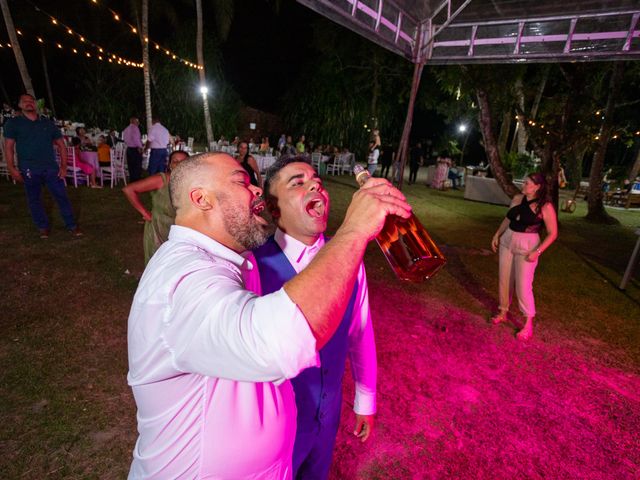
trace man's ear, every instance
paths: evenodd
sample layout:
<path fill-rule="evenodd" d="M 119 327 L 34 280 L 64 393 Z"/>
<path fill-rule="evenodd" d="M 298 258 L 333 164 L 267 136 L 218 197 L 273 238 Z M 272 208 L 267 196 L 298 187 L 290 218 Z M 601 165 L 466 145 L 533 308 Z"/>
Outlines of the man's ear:
<path fill-rule="evenodd" d="M 266 200 L 267 209 L 268 209 L 270 214 L 272 218 L 277 219 L 281 217 L 280 210 L 277 204 L 277 198 L 274 197 L 270 195 Z"/>
<path fill-rule="evenodd" d="M 204 189 L 200 188 L 195 188 L 189 191 L 189 198 L 192 204 L 193 205 L 200 210 L 209 210 L 213 208 L 213 202 L 208 193 Z"/>

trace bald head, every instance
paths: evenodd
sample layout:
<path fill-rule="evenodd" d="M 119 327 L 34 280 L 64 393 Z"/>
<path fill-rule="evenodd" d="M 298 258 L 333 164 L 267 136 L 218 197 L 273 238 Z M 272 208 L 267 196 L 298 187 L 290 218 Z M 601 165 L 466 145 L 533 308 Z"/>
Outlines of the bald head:
<path fill-rule="evenodd" d="M 208 186 L 215 175 L 215 157 L 226 154 L 205 153 L 192 156 L 178 163 L 172 171 L 169 183 L 169 188 L 171 201 L 177 213 L 189 204 L 189 192 L 192 188 Z"/>
<path fill-rule="evenodd" d="M 175 224 L 193 229 L 206 235 L 233 250 L 239 252 L 256 247 L 264 242 L 268 235 L 266 220 L 259 216 L 265 205 L 261 198 L 261 189 L 250 184 L 248 173 L 236 160 L 224 153 L 205 153 L 190 157 L 179 163 L 172 172 L 169 183 L 171 201 L 176 211 Z"/>

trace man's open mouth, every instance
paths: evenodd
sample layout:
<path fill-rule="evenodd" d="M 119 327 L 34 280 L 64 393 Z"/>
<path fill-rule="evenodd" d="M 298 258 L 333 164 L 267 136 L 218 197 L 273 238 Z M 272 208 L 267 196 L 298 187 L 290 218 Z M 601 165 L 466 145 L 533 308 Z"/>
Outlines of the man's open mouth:
<path fill-rule="evenodd" d="M 311 216 L 315 218 L 320 218 L 324 216 L 326 205 L 324 198 L 320 197 L 316 197 L 307 202 L 305 207 L 305 211 Z"/>
<path fill-rule="evenodd" d="M 261 200 L 257 200 L 259 201 L 254 201 L 252 205 L 252 212 L 254 215 L 261 216 L 262 213 L 265 209 L 265 202 Z"/>

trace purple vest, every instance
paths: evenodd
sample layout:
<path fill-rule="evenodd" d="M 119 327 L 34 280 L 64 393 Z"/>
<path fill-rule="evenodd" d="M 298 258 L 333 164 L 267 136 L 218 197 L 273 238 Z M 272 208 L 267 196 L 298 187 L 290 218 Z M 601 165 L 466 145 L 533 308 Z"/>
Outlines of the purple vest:
<path fill-rule="evenodd" d="M 358 285 L 357 280 L 340 325 L 330 340 L 320 351 L 321 367 L 312 367 L 304 370 L 292 380 L 298 409 L 297 426 L 298 431 L 312 432 L 322 425 L 332 425 L 337 428 L 340 417 L 342 393 L 342 384 L 348 347 L 348 336 Z M 276 291 L 297 274 L 272 235 L 264 245 L 253 251 L 258 265 L 263 296 Z M 318 286 L 318 298 L 321 302 L 322 295 L 321 286 Z"/>

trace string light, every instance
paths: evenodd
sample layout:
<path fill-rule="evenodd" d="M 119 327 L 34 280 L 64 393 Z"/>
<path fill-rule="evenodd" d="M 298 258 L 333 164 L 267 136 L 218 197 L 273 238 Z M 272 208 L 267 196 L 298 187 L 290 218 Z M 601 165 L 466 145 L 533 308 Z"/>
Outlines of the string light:
<path fill-rule="evenodd" d="M 162 47 L 147 36 L 145 36 L 144 41 L 146 43 L 154 43 L 156 50 L 164 50 L 167 56 L 171 57 L 172 60 L 178 61 L 184 65 L 194 69 L 201 70 L 205 67 L 192 62 L 189 60 L 181 57 L 174 52 L 164 47 Z M 138 30 L 136 26 L 124 20 L 121 14 L 109 7 L 101 5 L 108 10 L 114 21 L 118 22 L 122 22 L 127 25 L 132 34 L 138 34 Z M 94 4 L 98 4 L 98 0 L 90 0 Z"/>
<path fill-rule="evenodd" d="M 86 42 L 96 48 L 100 48 L 98 45 L 88 40 L 83 36 L 75 32 L 68 26 L 62 23 L 55 17 L 41 9 L 31 1 L 27 0 L 34 8 L 37 11 L 48 17 L 53 25 L 59 25 L 65 29 L 69 35 L 76 36 L 80 39 L 81 42 Z M 157 50 L 166 50 L 168 56 L 184 65 L 194 69 L 201 70 L 205 68 L 201 65 L 198 65 L 188 60 L 181 57 L 175 53 L 155 42 L 147 36 L 144 38 L 144 42 L 154 44 Z M 109 11 L 114 21 L 119 22 L 121 21 L 128 26 L 133 34 L 137 34 L 138 32 L 137 28 L 129 22 L 122 20 L 122 16 L 117 12 L 109 7 L 103 6 L 105 8 Z M 135 62 L 127 59 L 129 66 L 133 66 L 142 68 L 142 62 Z M 92 4 L 99 5 L 98 0 L 91 0 Z M 121 58 L 116 56 L 111 58 Z"/>
<path fill-rule="evenodd" d="M 102 61 L 104 60 L 103 53 L 107 56 L 110 63 L 113 63 L 112 59 L 117 60 L 119 64 L 139 68 L 143 67 L 142 63 L 123 58 L 113 53 L 107 51 L 102 47 L 90 41 L 83 36 L 74 31 L 67 26 L 59 23 L 58 21 L 51 21 L 55 25 L 59 25 L 74 37 L 77 37 L 85 49 L 83 53 L 86 58 L 95 58 Z M 74 47 L 69 47 L 65 48 L 61 42 L 51 42 L 58 50 L 66 50 L 76 55 L 80 54 L 79 50 Z M 40 44 L 45 45 L 49 43 L 41 35 L 27 35 L 27 38 L 32 38 Z M 4 44 L 0 42 L 0 48 L 11 47 L 9 43 Z M 87 45 L 88 46 L 96 51 L 92 53 L 86 49 Z M 25 36 L 22 32 L 21 36 Z"/>

